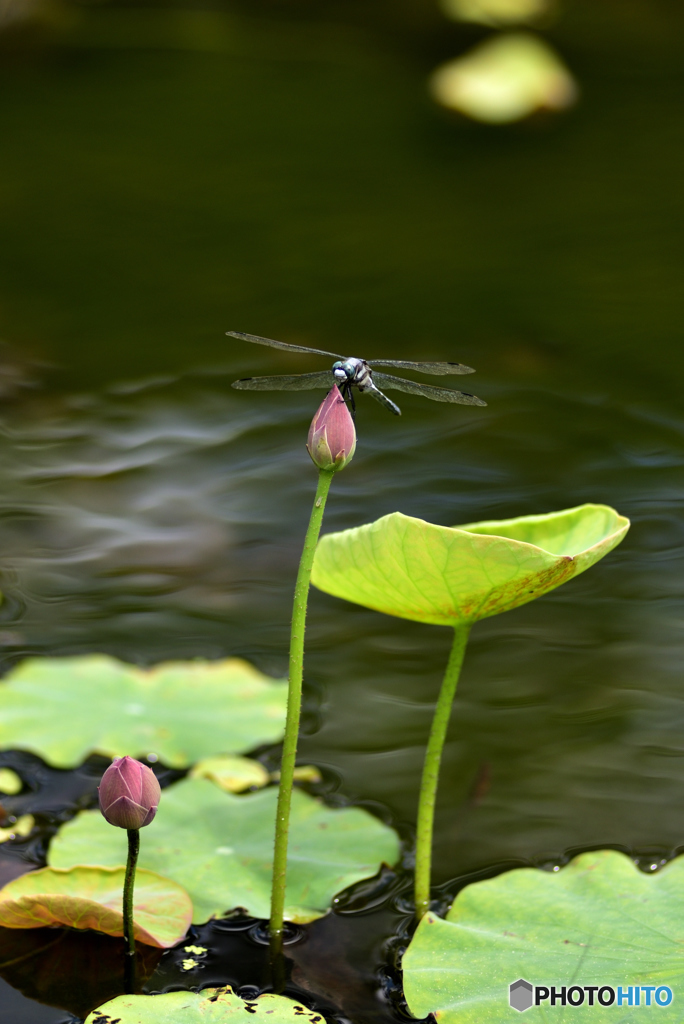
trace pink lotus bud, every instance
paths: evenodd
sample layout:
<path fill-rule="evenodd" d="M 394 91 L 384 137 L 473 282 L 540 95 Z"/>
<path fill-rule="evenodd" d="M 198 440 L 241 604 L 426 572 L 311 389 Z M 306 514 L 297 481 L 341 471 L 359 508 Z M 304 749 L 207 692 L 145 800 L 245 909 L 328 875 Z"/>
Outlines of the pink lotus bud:
<path fill-rule="evenodd" d="M 335 384 L 313 418 L 308 435 L 307 449 L 314 463 L 319 469 L 336 471 L 345 467 L 354 454 L 356 443 L 356 434 L 353 420 L 342 395 Z"/>
<path fill-rule="evenodd" d="M 155 816 L 161 795 L 160 785 L 151 769 L 129 756 L 115 759 L 103 775 L 98 792 L 101 812 L 110 824 L 127 830 L 138 829 L 149 824 Z"/>

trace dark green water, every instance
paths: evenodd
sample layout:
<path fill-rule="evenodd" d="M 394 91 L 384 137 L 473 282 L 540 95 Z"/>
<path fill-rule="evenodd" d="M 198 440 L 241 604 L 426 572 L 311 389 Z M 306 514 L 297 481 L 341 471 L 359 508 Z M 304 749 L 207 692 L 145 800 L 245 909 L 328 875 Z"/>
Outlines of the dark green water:
<path fill-rule="evenodd" d="M 582 102 L 565 117 L 497 130 L 446 117 L 430 104 L 424 85 L 431 68 L 479 37 L 407 3 L 402 9 L 262 4 L 207 13 L 81 7 L 51 35 L 31 41 L 15 35 L 0 51 L 0 335 L 5 342 L 0 560 L 6 597 L 0 634 L 7 666 L 25 655 L 103 651 L 143 664 L 173 657 L 242 655 L 273 675 L 285 672 L 291 591 L 316 477 L 303 445 L 319 395 L 236 394 L 228 385 L 237 376 L 324 368 L 325 363 L 241 345 L 223 334 L 233 328 L 358 355 L 461 360 L 479 370 L 467 385 L 489 403 L 487 409 L 452 408 L 401 395 L 402 420 L 360 398 L 357 456 L 335 483 L 324 528 L 341 529 L 396 510 L 445 524 L 559 509 L 586 501 L 609 502 L 634 522 L 624 544 L 590 572 L 536 603 L 476 626 L 469 648 L 445 756 L 436 837 L 436 882 L 507 861 L 556 861 L 576 847 L 614 845 L 658 859 L 684 844 L 684 703 L 682 696 L 684 434 L 682 316 L 684 312 L 681 167 L 684 150 L 681 8 L 644 2 L 627 5 L 576 2 L 547 33 L 581 83 Z M 317 728 L 301 741 L 301 757 L 330 769 L 346 797 L 386 804 L 399 822 L 413 822 L 421 757 L 450 639 L 449 631 L 392 619 L 312 593 L 306 678 L 321 702 Z M 15 1021 L 63 1020 L 27 1003 Z"/>

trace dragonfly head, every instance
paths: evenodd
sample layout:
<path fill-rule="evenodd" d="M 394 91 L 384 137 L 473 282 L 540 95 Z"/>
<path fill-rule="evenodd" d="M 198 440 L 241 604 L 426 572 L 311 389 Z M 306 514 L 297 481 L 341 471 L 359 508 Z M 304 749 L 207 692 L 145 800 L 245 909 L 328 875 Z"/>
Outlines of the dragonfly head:
<path fill-rule="evenodd" d="M 343 383 L 353 379 L 355 372 L 354 367 L 350 367 L 347 361 L 338 361 L 333 364 L 333 375 L 336 381 L 336 382 Z"/>

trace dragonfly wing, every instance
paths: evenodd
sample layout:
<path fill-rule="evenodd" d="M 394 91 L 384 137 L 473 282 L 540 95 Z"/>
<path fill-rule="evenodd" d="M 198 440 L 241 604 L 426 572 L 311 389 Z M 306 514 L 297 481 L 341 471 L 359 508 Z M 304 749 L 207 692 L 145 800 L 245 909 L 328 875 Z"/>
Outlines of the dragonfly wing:
<path fill-rule="evenodd" d="M 345 357 L 338 354 L 305 346 L 295 345 L 240 332 L 229 331 L 225 334 L 246 341 L 279 349 L 331 356 L 336 359 L 345 359 Z"/>
<path fill-rule="evenodd" d="M 378 389 L 372 381 L 364 385 L 363 392 L 365 394 L 370 394 L 372 397 L 395 415 L 401 415 L 401 411 L 399 407 Z"/>
<path fill-rule="evenodd" d="M 376 383 L 387 389 L 394 389 L 428 398 L 436 401 L 468 405 L 485 406 L 487 403 L 472 394 L 454 390 L 424 384 L 382 373 L 374 373 L 373 378 Z"/>
<path fill-rule="evenodd" d="M 242 390 L 272 391 L 276 390 L 297 391 L 311 390 L 319 388 L 331 388 L 336 381 L 331 370 L 325 371 L 305 374 L 256 377 L 251 377 L 238 380 L 232 383 L 231 387 Z"/>
<path fill-rule="evenodd" d="M 387 360 L 381 359 L 379 360 L 366 360 L 371 365 L 390 366 L 413 370 L 432 375 L 468 374 L 476 371 L 472 368 L 456 362 L 427 362 L 421 361 Z"/>

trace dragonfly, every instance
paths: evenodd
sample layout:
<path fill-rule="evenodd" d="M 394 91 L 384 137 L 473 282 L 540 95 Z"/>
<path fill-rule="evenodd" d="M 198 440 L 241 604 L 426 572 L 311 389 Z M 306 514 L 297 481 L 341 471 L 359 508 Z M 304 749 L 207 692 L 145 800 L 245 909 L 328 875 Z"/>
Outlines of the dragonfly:
<path fill-rule="evenodd" d="M 476 406 L 486 406 L 486 402 L 471 393 L 420 383 L 377 370 L 376 366 L 401 368 L 437 376 L 473 373 L 473 369 L 460 363 L 377 359 L 367 360 L 300 345 L 292 344 L 240 332 L 228 331 L 227 335 L 241 340 L 282 350 L 332 357 L 336 360 L 330 370 L 299 374 L 243 378 L 232 383 L 233 389 L 262 391 L 279 390 L 297 391 L 330 388 L 337 383 L 343 396 L 355 411 L 353 388 L 357 388 L 359 392 L 368 394 L 395 415 L 401 415 L 401 409 L 381 391 L 393 389 L 420 396 L 436 401 Z"/>

